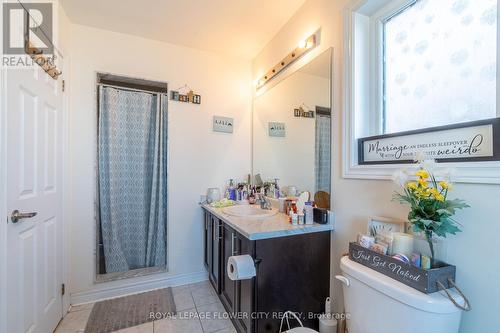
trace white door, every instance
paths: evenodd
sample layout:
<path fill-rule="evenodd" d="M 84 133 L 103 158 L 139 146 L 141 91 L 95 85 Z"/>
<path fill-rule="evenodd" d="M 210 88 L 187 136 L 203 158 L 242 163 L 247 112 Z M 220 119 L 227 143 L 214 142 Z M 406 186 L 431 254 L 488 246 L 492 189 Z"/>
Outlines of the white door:
<path fill-rule="evenodd" d="M 30 69 L 7 69 L 6 74 L 7 127 L 7 227 L 7 328 L 9 333 L 18 333 L 33 332 L 48 333 L 54 330 L 62 316 L 62 195 L 62 109 L 63 103 L 61 85 L 62 79 L 55 81 L 37 65 Z M 21 213 L 37 213 L 34 217 L 19 219 L 15 224 L 11 218 L 11 213 L 17 210 Z"/>

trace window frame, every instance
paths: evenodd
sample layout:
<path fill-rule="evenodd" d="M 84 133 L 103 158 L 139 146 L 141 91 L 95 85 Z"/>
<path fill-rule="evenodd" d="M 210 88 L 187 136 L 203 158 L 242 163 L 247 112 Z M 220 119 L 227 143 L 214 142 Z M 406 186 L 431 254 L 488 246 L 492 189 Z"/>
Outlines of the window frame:
<path fill-rule="evenodd" d="M 358 76 L 357 69 L 357 42 L 356 37 L 360 30 L 358 16 L 362 7 L 372 0 L 351 0 L 344 9 L 343 32 L 343 116 L 342 133 L 343 137 L 342 158 L 342 178 L 387 180 L 392 178 L 393 173 L 399 169 L 412 167 L 407 164 L 375 165 L 358 165 L 358 141 L 356 137 L 356 132 L 361 130 L 364 136 L 380 133 L 384 125 L 384 83 L 383 79 L 384 73 L 384 23 L 394 16 L 415 4 L 419 0 L 391 0 L 381 4 L 366 20 L 366 14 L 363 25 L 365 30 L 363 38 L 368 38 L 368 59 L 364 59 L 363 67 L 367 72 L 369 77 L 367 85 L 361 97 L 369 102 L 363 102 L 364 106 L 362 111 L 357 110 L 360 96 L 356 93 L 361 80 Z M 458 162 L 453 163 L 440 163 L 440 167 L 457 169 L 455 182 L 469 183 L 500 184 L 500 162 Z M 496 102 L 497 117 L 500 117 L 500 22 L 497 22 L 497 91 Z M 500 0 L 497 0 L 497 8 L 500 8 Z"/>

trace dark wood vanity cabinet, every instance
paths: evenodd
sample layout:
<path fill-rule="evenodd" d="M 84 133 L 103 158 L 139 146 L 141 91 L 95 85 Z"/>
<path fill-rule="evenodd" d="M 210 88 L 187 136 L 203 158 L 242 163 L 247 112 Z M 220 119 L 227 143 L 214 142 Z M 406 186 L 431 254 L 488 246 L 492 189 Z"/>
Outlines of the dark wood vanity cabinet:
<path fill-rule="evenodd" d="M 205 211 L 204 217 L 205 221 L 204 244 L 204 262 L 209 274 L 209 279 L 216 292 L 220 294 L 220 288 L 221 282 L 220 277 L 221 271 L 220 267 L 221 261 L 220 254 L 221 256 L 221 251 L 222 229 L 223 225 L 220 219 Z"/>
<path fill-rule="evenodd" d="M 236 231 L 228 224 L 205 211 L 205 262 L 210 278 L 227 312 L 231 314 L 234 326 L 239 333 L 279 333 L 280 318 L 275 317 L 288 310 L 302 313 L 304 326 L 318 330 L 319 323 L 316 315 L 323 313 L 325 300 L 329 295 L 330 271 L 330 232 L 327 231 L 256 240 L 250 240 Z M 229 278 L 226 272 L 227 261 L 231 255 L 251 255 L 256 263 L 256 277 L 246 280 L 234 281 Z M 267 318 L 258 314 L 267 314 Z M 217 275 L 214 270 L 219 270 Z M 218 251 L 219 255 L 213 254 Z"/>
<path fill-rule="evenodd" d="M 250 315 L 252 311 L 254 291 L 254 279 L 238 281 L 234 281 L 229 278 L 226 271 L 226 265 L 230 256 L 241 255 L 247 254 L 254 257 L 254 243 L 234 230 L 226 224 L 223 224 L 222 260 L 221 267 L 221 281 L 220 298 L 226 309 L 229 313 L 242 314 L 247 314 L 239 316 L 233 320 L 236 327 L 239 332 L 250 332 L 251 323 L 250 320 Z"/>

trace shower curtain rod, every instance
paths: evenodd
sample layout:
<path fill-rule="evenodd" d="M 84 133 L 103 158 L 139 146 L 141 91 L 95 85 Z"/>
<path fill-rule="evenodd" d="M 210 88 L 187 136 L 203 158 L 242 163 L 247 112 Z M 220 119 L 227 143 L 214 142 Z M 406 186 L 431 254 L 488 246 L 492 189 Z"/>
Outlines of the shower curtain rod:
<path fill-rule="evenodd" d="M 126 87 L 126 86 L 113 85 L 105 83 L 97 83 L 98 86 L 109 87 L 119 89 L 128 90 L 132 91 L 143 92 L 155 95 L 164 95 L 167 93 L 165 92 L 159 92 L 148 90 L 142 90 L 144 89 Z"/>

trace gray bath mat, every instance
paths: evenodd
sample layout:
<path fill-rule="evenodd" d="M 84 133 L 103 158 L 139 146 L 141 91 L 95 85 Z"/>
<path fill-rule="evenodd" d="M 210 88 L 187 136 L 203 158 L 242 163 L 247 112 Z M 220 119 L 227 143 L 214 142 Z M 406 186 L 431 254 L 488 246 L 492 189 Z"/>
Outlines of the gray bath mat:
<path fill-rule="evenodd" d="M 93 307 L 84 332 L 89 333 L 106 333 L 142 324 L 154 320 L 150 313 L 175 314 L 175 305 L 171 288 L 166 288 L 143 293 L 103 301 L 96 303 Z"/>

